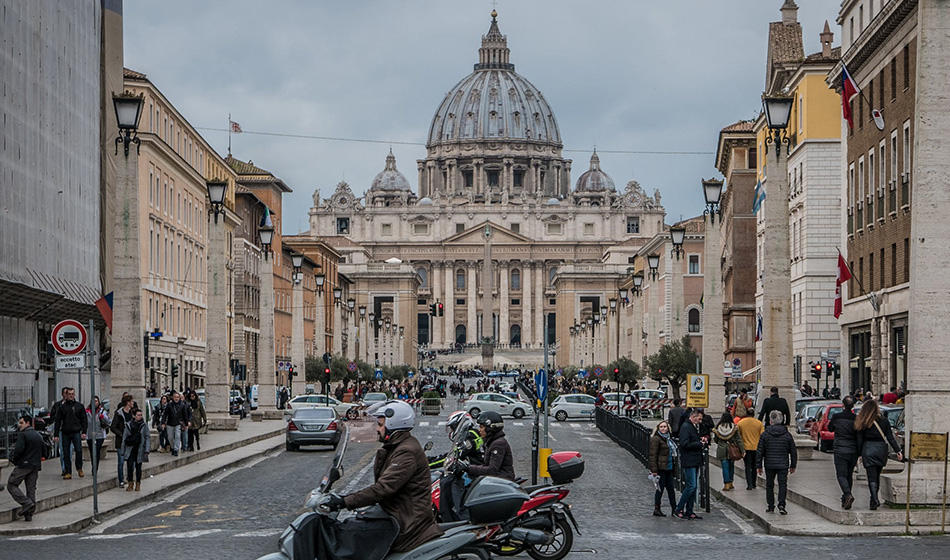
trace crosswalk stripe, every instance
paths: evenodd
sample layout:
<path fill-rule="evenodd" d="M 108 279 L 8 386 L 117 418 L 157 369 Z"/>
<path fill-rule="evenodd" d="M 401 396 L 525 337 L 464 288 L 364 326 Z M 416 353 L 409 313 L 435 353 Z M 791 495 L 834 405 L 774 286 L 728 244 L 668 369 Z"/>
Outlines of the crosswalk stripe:
<path fill-rule="evenodd" d="M 261 538 L 274 536 L 279 535 L 284 531 L 284 529 L 278 528 L 273 528 L 271 529 L 264 529 L 251 531 L 240 533 L 233 535 L 233 537 L 256 537 Z"/>
<path fill-rule="evenodd" d="M 446 421 L 439 421 L 438 424 L 438 426 L 444 426 L 446 423 Z"/>
<path fill-rule="evenodd" d="M 524 426 L 524 422 L 514 422 L 513 425 L 516 426 Z"/>
<path fill-rule="evenodd" d="M 577 423 L 569 423 L 569 426 L 572 428 L 578 428 L 581 426 Z"/>
<path fill-rule="evenodd" d="M 419 422 L 419 426 L 422 427 L 429 426 L 429 422 L 427 421 L 423 422 Z"/>
<path fill-rule="evenodd" d="M 137 534 L 127 533 L 119 534 L 100 534 L 81 537 L 80 536 L 80 540 L 115 540 L 120 539 L 131 536 L 140 536 Z"/>
<path fill-rule="evenodd" d="M 206 529 L 208 530 L 187 531 L 189 532 L 173 533 L 160 535 L 156 538 L 176 538 L 181 539 L 190 538 L 194 538 L 206 535 L 218 533 L 223 531 L 223 529 Z"/>

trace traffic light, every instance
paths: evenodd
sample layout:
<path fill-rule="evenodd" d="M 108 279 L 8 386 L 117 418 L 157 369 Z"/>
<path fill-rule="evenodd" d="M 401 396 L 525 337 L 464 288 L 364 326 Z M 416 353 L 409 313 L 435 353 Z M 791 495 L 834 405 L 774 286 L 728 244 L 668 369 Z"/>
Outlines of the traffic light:
<path fill-rule="evenodd" d="M 178 365 L 173 363 L 171 366 L 171 372 L 173 376 L 178 374 L 179 370 L 179 366 Z"/>
<path fill-rule="evenodd" d="M 443 303 L 439 302 L 438 304 L 437 302 L 437 316 L 441 317 L 444 316 L 444 307 Z"/>
<path fill-rule="evenodd" d="M 290 366 L 288 370 L 288 379 L 292 379 L 294 376 L 295 375 L 293 366 Z"/>
<path fill-rule="evenodd" d="M 823 366 L 820 362 L 812 365 L 812 371 L 811 376 L 816 379 L 820 380 L 822 373 Z"/>
<path fill-rule="evenodd" d="M 429 315 L 433 317 L 437 317 L 437 308 L 435 303 L 429 305 Z"/>
<path fill-rule="evenodd" d="M 617 377 L 619 377 L 620 369 L 615 367 L 613 371 L 614 371 L 615 379 L 615 381 Z"/>

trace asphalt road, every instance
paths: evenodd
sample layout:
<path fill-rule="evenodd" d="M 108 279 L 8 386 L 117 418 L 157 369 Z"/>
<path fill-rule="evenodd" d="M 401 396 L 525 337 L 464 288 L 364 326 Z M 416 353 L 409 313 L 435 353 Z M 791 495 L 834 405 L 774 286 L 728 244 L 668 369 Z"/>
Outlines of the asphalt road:
<path fill-rule="evenodd" d="M 691 557 L 733 560 L 737 555 L 796 560 L 859 559 L 884 557 L 905 558 L 911 545 L 915 560 L 950 558 L 950 537 L 856 538 L 811 538 L 770 536 L 732 510 L 715 505 L 701 522 L 652 517 L 652 484 L 646 479 L 646 472 L 632 456 L 609 441 L 589 421 L 573 420 L 561 423 L 551 420 L 550 443 L 553 450 L 579 450 L 586 459 L 586 473 L 572 485 L 566 501 L 571 504 L 582 531 L 576 538 L 570 559 L 599 558 L 607 559 Z M 104 558 L 167 559 L 171 557 L 253 559 L 276 550 L 277 535 L 302 511 L 304 497 L 321 479 L 332 457 L 331 449 L 307 448 L 300 452 L 280 452 L 199 485 L 178 492 L 77 535 L 26 537 L 0 540 L 4 558 L 54 558 L 67 555 L 71 560 L 100 560 Z M 378 447 L 370 422 L 353 422 L 345 464 L 348 470 L 336 490 L 349 491 L 367 485 L 373 479 L 369 460 Z M 506 418 L 506 433 L 514 451 L 518 475 L 530 475 L 531 417 L 520 420 Z M 436 452 L 448 446 L 441 421 L 456 407 L 450 405 L 439 417 L 420 417 L 414 433 L 421 442 L 433 441 Z"/>

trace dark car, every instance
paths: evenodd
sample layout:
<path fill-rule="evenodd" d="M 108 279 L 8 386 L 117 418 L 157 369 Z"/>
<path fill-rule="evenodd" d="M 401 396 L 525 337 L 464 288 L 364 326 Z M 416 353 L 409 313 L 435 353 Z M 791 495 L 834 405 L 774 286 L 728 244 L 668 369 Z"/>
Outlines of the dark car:
<path fill-rule="evenodd" d="M 342 420 L 334 409 L 329 407 L 296 408 L 288 421 L 286 435 L 286 451 L 297 451 L 301 445 L 330 445 L 335 449 L 340 441 L 342 433 Z"/>

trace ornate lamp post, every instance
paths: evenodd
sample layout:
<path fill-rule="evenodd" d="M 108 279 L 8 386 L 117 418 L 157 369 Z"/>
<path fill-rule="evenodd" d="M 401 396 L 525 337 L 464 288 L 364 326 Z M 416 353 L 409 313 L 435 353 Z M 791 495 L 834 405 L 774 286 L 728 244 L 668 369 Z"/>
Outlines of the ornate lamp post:
<path fill-rule="evenodd" d="M 287 379 L 288 390 L 291 396 L 299 395 L 302 391 L 295 389 L 294 382 L 304 367 L 306 355 L 304 329 L 302 270 L 305 255 L 295 252 L 291 252 L 291 263 L 293 268 L 292 297 L 292 310 L 291 314 L 292 322 L 291 357 L 293 372 L 288 372 Z"/>
<path fill-rule="evenodd" d="M 652 254 L 647 257 L 648 265 L 650 272 L 651 279 L 655 281 L 657 278 L 657 274 L 660 258 L 660 256 L 656 254 Z"/>
<path fill-rule="evenodd" d="M 211 429 L 237 429 L 237 422 L 229 413 L 230 391 L 228 368 L 229 351 L 227 322 L 228 304 L 228 266 L 227 227 L 218 224 L 218 216 L 225 213 L 224 203 L 228 187 L 228 181 L 214 179 L 206 182 L 209 204 L 208 214 L 214 216 L 214 224 L 209 223 L 207 254 L 207 276 L 210 281 L 207 288 L 207 308 L 206 353 L 205 361 L 206 369 L 206 400 L 205 405 Z"/>
<path fill-rule="evenodd" d="M 209 215 L 214 215 L 214 223 L 217 224 L 219 214 L 224 214 L 224 200 L 227 192 L 228 182 L 223 180 L 214 179 L 206 182 L 206 185 L 210 206 L 208 210 Z"/>
<path fill-rule="evenodd" d="M 258 229 L 259 236 L 265 263 L 261 268 L 260 323 L 259 354 L 258 364 L 259 408 L 265 418 L 269 415 L 275 418 L 280 418 L 277 410 L 276 387 L 274 324 L 274 280 L 273 267 L 268 263 L 275 232 L 273 225 L 269 218 L 269 213 L 266 213 Z"/>
<path fill-rule="evenodd" d="M 686 229 L 683 227 L 671 227 L 670 232 L 671 240 L 673 248 L 671 254 L 673 256 L 678 260 L 679 260 L 683 252 L 682 248 L 685 240 Z"/>
<path fill-rule="evenodd" d="M 717 378 L 718 370 L 724 359 L 724 340 L 722 334 L 723 323 L 722 314 L 722 285 L 720 255 L 721 257 L 721 234 L 719 228 L 715 226 L 715 217 L 719 212 L 719 206 L 724 182 L 714 179 L 704 180 L 702 186 L 706 207 L 704 215 L 710 218 L 705 228 L 704 241 L 704 277 L 702 327 L 702 372 L 710 376 L 710 410 L 714 413 L 719 413 L 724 406 L 725 388 L 729 378 L 724 379 L 722 384 L 712 381 Z"/>

